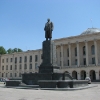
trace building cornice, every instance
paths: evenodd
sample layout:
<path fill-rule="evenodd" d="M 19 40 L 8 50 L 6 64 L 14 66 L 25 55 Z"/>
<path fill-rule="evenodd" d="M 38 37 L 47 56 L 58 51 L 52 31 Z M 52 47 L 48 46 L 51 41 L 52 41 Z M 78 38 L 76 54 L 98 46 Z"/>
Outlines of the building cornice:
<path fill-rule="evenodd" d="M 100 32 L 97 33 L 91 34 L 80 35 L 68 37 L 57 39 L 52 40 L 56 42 L 60 41 L 65 40 L 69 41 L 73 39 L 77 39 L 87 37 L 93 36 L 97 35 L 95 36 L 99 35 L 100 37 Z"/>

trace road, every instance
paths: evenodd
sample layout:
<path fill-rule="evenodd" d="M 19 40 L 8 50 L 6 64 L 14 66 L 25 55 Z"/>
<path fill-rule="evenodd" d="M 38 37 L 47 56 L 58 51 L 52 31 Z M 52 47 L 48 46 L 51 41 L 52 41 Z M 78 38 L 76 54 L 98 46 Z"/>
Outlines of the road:
<path fill-rule="evenodd" d="M 2 85 L 4 84 L 0 84 L 0 100 L 100 100 L 100 85 L 99 83 L 95 83 L 99 86 L 97 87 L 95 87 L 87 89 L 80 90 L 68 91 L 61 91 L 45 90 L 36 90 L 30 89 L 32 90 L 28 89 L 22 89 L 6 88 L 2 88 Z"/>

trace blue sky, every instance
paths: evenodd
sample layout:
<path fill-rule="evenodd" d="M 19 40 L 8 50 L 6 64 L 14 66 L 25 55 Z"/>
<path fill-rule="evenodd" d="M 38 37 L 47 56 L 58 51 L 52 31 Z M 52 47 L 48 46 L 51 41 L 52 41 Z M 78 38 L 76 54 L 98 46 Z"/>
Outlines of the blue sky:
<path fill-rule="evenodd" d="M 0 46 L 3 46 L 6 50 L 10 48 L 20 48 L 24 51 L 29 50 L 33 50 L 42 48 L 42 41 L 46 40 L 45 39 L 45 37 L 44 26 L 47 21 L 47 17 L 48 19 L 49 17 L 54 24 L 53 38 L 51 39 L 56 39 L 60 38 L 73 36 L 81 34 L 82 32 L 88 28 L 92 28 L 92 24 L 94 28 L 100 28 L 100 0 L 0 0 Z M 91 20 L 92 18 L 92 22 L 91 24 Z"/>

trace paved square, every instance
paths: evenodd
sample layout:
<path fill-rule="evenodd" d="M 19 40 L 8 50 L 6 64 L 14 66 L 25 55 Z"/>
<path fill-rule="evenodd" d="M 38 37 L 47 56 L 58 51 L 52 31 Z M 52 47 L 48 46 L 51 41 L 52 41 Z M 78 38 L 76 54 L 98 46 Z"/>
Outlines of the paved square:
<path fill-rule="evenodd" d="M 6 88 L 1 88 L 0 86 L 0 100 L 100 100 L 100 84 L 96 84 L 99 86 L 97 87 L 95 87 L 87 89 L 82 90 L 68 91 L 61 91 L 45 90 L 40 90 L 26 89 L 22 89 Z"/>

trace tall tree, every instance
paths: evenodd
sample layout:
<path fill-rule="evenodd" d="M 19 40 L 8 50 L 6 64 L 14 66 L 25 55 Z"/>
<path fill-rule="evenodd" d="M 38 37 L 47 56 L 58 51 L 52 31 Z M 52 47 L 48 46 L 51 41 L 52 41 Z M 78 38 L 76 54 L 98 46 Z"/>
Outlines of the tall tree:
<path fill-rule="evenodd" d="M 11 54 L 12 53 L 12 49 L 10 47 L 7 51 L 8 54 Z"/>
<path fill-rule="evenodd" d="M 23 52 L 20 48 L 16 48 L 12 49 L 10 47 L 7 51 L 8 55 L 9 54 L 16 52 Z"/>
<path fill-rule="evenodd" d="M 19 48 L 18 48 L 18 52 L 24 52 Z"/>
<path fill-rule="evenodd" d="M 0 54 L 6 54 L 6 51 L 4 47 L 2 46 L 0 46 Z"/>
<path fill-rule="evenodd" d="M 13 51 L 13 53 L 18 51 L 17 48 L 14 48 Z"/>

